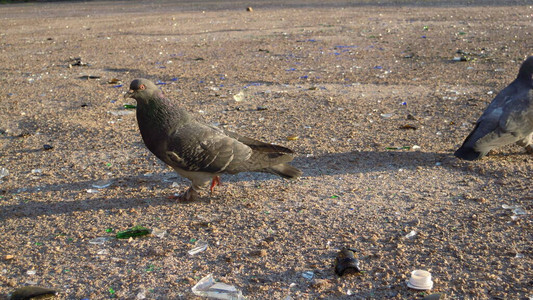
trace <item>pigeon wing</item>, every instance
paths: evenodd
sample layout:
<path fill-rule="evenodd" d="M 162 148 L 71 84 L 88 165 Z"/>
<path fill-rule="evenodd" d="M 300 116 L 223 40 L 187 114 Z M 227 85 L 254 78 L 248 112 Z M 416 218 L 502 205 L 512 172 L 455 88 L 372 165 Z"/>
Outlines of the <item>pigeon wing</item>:
<path fill-rule="evenodd" d="M 237 133 L 225 130 L 224 133 L 234 139 L 246 145 L 252 150 L 251 156 L 245 161 L 239 164 L 231 164 L 228 168 L 228 172 L 233 173 L 251 171 L 262 171 L 271 172 L 270 167 L 282 165 L 293 160 L 293 151 L 285 147 L 263 142 L 237 134 Z M 280 172 L 273 172 L 278 174 Z"/>
<path fill-rule="evenodd" d="M 220 130 L 196 122 L 192 122 L 187 125 L 180 128 L 170 135 L 166 153 L 172 166 L 176 167 L 189 171 L 197 171 L 213 173 L 219 173 L 227 171 L 228 167 L 241 164 L 251 156 L 252 149 L 240 142 L 226 135 Z"/>

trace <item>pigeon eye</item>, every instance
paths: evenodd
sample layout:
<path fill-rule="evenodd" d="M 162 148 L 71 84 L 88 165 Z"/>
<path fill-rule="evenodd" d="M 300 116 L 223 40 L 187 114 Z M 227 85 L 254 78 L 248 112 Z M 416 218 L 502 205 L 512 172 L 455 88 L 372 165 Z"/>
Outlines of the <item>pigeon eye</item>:
<path fill-rule="evenodd" d="M 145 89 L 145 85 L 143 84 L 142 83 L 139 87 L 139 90 L 144 90 Z"/>

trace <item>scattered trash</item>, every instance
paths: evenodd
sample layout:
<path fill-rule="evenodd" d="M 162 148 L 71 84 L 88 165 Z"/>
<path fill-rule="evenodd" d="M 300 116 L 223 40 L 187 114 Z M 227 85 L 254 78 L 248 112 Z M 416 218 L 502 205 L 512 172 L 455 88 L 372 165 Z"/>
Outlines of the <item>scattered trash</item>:
<path fill-rule="evenodd" d="M 153 228 L 151 234 L 159 238 L 162 238 L 166 235 L 167 231 L 166 230 L 158 229 L 154 228 L 154 230 Z"/>
<path fill-rule="evenodd" d="M 92 188 L 93 187 L 97 189 L 103 189 L 108 187 L 114 182 L 111 180 L 101 180 L 92 184 Z"/>
<path fill-rule="evenodd" d="M 89 193 L 93 194 L 98 193 L 99 193 L 99 191 L 95 189 L 87 189 L 86 192 Z"/>
<path fill-rule="evenodd" d="M 89 240 L 89 242 L 90 244 L 101 245 L 105 244 L 108 241 L 112 239 L 112 237 L 99 237 Z"/>
<path fill-rule="evenodd" d="M 36 271 L 34 270 L 28 270 L 26 273 L 26 274 L 32 276 L 30 275 L 35 275 L 36 273 Z"/>
<path fill-rule="evenodd" d="M 144 227 L 140 225 L 138 225 L 126 230 L 118 232 L 116 235 L 116 238 L 121 239 L 127 239 L 131 237 L 133 238 L 150 234 L 151 230 Z"/>
<path fill-rule="evenodd" d="M 257 111 L 261 111 L 269 109 L 265 106 L 258 106 L 257 109 Z"/>
<path fill-rule="evenodd" d="M 165 85 L 168 83 L 159 80 L 154 84 L 159 85 Z"/>
<path fill-rule="evenodd" d="M 246 11 L 251 12 L 253 12 L 253 8 L 252 7 L 248 7 L 247 6 Z"/>
<path fill-rule="evenodd" d="M 423 300 L 439 300 L 442 296 L 442 294 L 438 293 L 434 293 L 436 294 L 431 294 L 421 299 Z"/>
<path fill-rule="evenodd" d="M 312 280 L 314 277 L 314 272 L 310 271 L 307 271 L 302 273 L 302 277 L 308 280 Z"/>
<path fill-rule="evenodd" d="M 506 204 L 502 204 L 501 206 L 503 209 L 507 209 L 508 210 L 513 209 L 518 207 L 520 206 L 511 206 Z"/>
<path fill-rule="evenodd" d="M 112 86 L 114 88 L 119 88 L 125 86 L 123 84 L 120 84 Z"/>
<path fill-rule="evenodd" d="M 463 56 L 457 56 L 453 58 L 453 61 L 459 62 L 460 61 L 467 61 L 467 58 Z"/>
<path fill-rule="evenodd" d="M 387 150 L 406 150 L 410 149 L 410 146 L 404 146 L 400 147 L 386 147 Z"/>
<path fill-rule="evenodd" d="M 417 234 L 417 232 L 413 230 L 412 231 L 408 233 L 408 234 L 404 236 L 405 239 L 409 239 L 415 237 Z"/>
<path fill-rule="evenodd" d="M 97 255 L 107 255 L 109 254 L 109 250 L 107 249 L 101 249 L 97 251 Z"/>
<path fill-rule="evenodd" d="M 240 92 L 234 95 L 233 94 L 233 99 L 237 102 L 241 102 L 246 100 L 245 97 L 244 93 L 245 92 L 241 91 Z"/>
<path fill-rule="evenodd" d="M 524 258 L 525 257 L 524 254 L 520 253 L 516 253 L 515 258 Z"/>
<path fill-rule="evenodd" d="M 50 150 L 54 148 L 53 146 L 48 144 L 44 144 L 43 147 L 43 149 L 47 151 L 48 150 Z"/>
<path fill-rule="evenodd" d="M 423 30 L 426 31 L 430 30 L 429 29 L 429 27 L 427 26 L 423 26 Z"/>
<path fill-rule="evenodd" d="M 287 135 L 287 140 L 290 141 L 298 140 L 299 138 L 299 136 L 297 135 L 289 135 L 288 137 Z"/>
<path fill-rule="evenodd" d="M 355 258 L 354 250 L 345 248 L 341 250 L 338 254 L 336 258 L 335 273 L 340 276 L 347 274 L 352 274 L 361 272 L 360 268 L 360 264 L 359 260 Z"/>
<path fill-rule="evenodd" d="M 137 293 L 136 298 L 137 299 L 141 300 L 142 299 L 146 299 L 146 290 L 144 289 L 142 289 Z"/>
<path fill-rule="evenodd" d="M 3 167 L 1 168 L 0 169 L 0 179 L 5 177 L 9 175 L 9 173 L 8 169 L 7 169 Z"/>
<path fill-rule="evenodd" d="M 71 63 L 69 63 L 68 67 L 71 68 L 74 66 L 89 66 L 89 64 L 82 61 L 82 58 L 80 57 L 73 58 L 71 57 L 70 59 Z"/>
<path fill-rule="evenodd" d="M 195 295 L 225 300 L 241 300 L 245 299 L 243 296 L 241 291 L 237 290 L 234 286 L 223 283 L 216 283 L 211 273 L 200 280 L 196 285 L 192 287 L 192 291 Z"/>
<path fill-rule="evenodd" d="M 133 114 L 136 112 L 129 110 L 122 110 L 118 111 L 109 111 L 107 112 L 115 116 L 123 116 Z"/>
<path fill-rule="evenodd" d="M 418 150 L 422 148 L 418 145 L 413 145 L 412 148 L 414 150 Z"/>
<path fill-rule="evenodd" d="M 107 83 L 110 84 L 118 84 L 122 82 L 122 80 L 115 78 L 110 79 Z"/>
<path fill-rule="evenodd" d="M 380 116 L 386 119 L 390 118 L 395 114 L 390 113 L 388 114 L 380 114 Z"/>
<path fill-rule="evenodd" d="M 413 130 L 417 130 L 417 127 L 413 125 L 410 124 L 406 124 L 401 126 L 398 128 L 405 130 L 409 130 L 409 129 Z"/>
<path fill-rule="evenodd" d="M 430 272 L 423 270 L 415 270 L 411 272 L 411 277 L 407 283 L 407 286 L 410 288 L 420 290 L 429 290 L 433 288 L 433 283 Z"/>
<path fill-rule="evenodd" d="M 37 286 L 25 286 L 14 291 L 11 295 L 10 299 L 13 300 L 22 300 L 33 299 L 39 297 L 39 299 L 43 299 L 49 297 L 56 296 L 58 293 L 54 290 Z"/>
<path fill-rule="evenodd" d="M 197 240 L 194 248 L 188 251 L 188 254 L 192 256 L 193 255 L 197 254 L 204 251 L 208 248 L 208 243 L 205 241 L 203 241 Z"/>
<path fill-rule="evenodd" d="M 502 206 L 503 209 L 510 210 L 516 215 L 527 215 L 527 211 L 523 208 L 521 206 L 515 205 L 512 206 L 504 204 Z"/>
<path fill-rule="evenodd" d="M 83 79 L 87 80 L 94 79 L 100 79 L 101 77 L 102 76 L 90 75 L 82 75 L 84 76 L 80 76 L 79 79 Z"/>

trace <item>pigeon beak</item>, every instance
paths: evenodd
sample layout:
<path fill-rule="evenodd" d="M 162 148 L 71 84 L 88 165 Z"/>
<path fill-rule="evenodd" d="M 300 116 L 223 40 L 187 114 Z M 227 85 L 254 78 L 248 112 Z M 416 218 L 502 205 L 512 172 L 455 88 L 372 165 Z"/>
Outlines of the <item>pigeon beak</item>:
<path fill-rule="evenodd" d="M 128 98 L 132 98 L 132 96 L 134 92 L 133 90 L 129 90 L 125 95 L 124 93 L 124 99 Z"/>

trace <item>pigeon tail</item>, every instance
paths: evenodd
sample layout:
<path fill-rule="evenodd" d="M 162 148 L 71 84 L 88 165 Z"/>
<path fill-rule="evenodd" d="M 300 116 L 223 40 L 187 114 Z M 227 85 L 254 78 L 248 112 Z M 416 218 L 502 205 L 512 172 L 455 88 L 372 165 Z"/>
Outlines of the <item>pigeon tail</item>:
<path fill-rule="evenodd" d="M 519 70 L 518 79 L 528 82 L 532 83 L 533 67 L 533 56 L 530 56 L 523 62 Z"/>
<path fill-rule="evenodd" d="M 475 127 L 472 131 L 467 137 L 459 149 L 455 151 L 454 156 L 462 159 L 471 161 L 481 159 L 486 153 L 481 152 L 475 149 L 474 146 L 477 142 L 479 138 L 485 135 L 480 128 L 481 123 L 478 122 Z"/>
<path fill-rule="evenodd" d="M 280 164 L 269 167 L 264 169 L 265 172 L 275 174 L 288 179 L 294 179 L 301 176 L 302 175 L 302 171 L 288 164 L 283 163 L 285 164 Z"/>
<path fill-rule="evenodd" d="M 455 156 L 461 159 L 471 161 L 480 159 L 485 155 L 482 155 L 484 154 L 473 149 L 475 148 L 462 146 L 462 147 L 455 151 L 454 156 Z"/>

